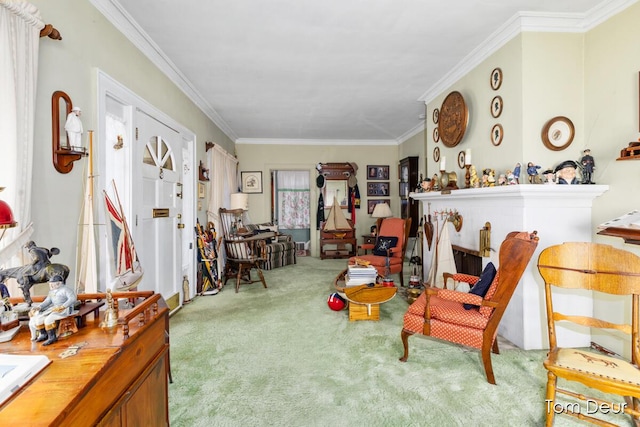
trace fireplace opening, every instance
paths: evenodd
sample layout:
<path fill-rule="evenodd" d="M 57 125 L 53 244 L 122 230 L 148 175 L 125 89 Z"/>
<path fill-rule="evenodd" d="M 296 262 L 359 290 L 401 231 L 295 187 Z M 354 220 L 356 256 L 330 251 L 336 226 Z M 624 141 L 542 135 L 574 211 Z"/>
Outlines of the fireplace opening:
<path fill-rule="evenodd" d="M 480 276 L 482 272 L 482 257 L 480 256 L 478 251 L 476 251 L 458 246 L 452 245 L 454 259 L 456 267 L 458 273 L 462 273 L 476 276 Z"/>

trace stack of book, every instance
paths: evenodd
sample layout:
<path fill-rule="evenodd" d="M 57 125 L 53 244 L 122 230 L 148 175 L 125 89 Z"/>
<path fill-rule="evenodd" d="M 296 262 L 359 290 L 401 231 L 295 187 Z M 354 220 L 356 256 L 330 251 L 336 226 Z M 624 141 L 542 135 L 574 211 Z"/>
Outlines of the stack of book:
<path fill-rule="evenodd" d="M 377 270 L 372 266 L 366 266 L 368 267 L 354 265 L 353 266 L 349 266 L 348 271 L 346 278 L 346 287 L 357 286 L 364 284 L 375 283 L 377 276 Z"/>

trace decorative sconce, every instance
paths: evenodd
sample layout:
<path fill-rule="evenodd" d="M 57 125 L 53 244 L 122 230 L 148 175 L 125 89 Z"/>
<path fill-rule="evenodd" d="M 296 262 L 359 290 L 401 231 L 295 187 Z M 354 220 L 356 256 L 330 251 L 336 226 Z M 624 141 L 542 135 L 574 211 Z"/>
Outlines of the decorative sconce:
<path fill-rule="evenodd" d="M 71 145 L 65 130 L 65 125 L 68 115 L 72 112 L 73 108 L 70 97 L 64 91 L 55 91 L 52 96 L 52 159 L 55 169 L 60 173 L 64 174 L 68 173 L 72 170 L 74 162 L 88 155 L 86 148 Z M 66 141 L 62 145 L 61 141 Z"/>
<path fill-rule="evenodd" d="M 479 245 L 479 255 L 482 257 L 489 257 L 491 248 L 490 247 L 490 236 L 491 226 L 490 222 L 486 222 L 484 227 L 480 230 Z"/>

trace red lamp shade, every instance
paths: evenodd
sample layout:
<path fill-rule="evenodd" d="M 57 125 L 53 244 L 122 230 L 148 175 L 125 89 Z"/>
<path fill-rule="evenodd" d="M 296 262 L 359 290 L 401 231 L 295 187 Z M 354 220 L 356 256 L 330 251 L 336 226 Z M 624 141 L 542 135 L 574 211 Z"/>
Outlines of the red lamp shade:
<path fill-rule="evenodd" d="M 7 203 L 1 200 L 0 201 L 0 229 L 9 228 L 15 227 L 18 224 L 14 220 L 13 214 L 11 209 Z"/>

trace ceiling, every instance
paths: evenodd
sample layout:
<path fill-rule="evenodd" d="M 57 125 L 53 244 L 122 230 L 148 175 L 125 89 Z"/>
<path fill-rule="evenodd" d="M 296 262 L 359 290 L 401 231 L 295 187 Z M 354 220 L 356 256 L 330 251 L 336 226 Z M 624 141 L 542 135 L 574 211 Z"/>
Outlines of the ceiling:
<path fill-rule="evenodd" d="M 231 139 L 239 143 L 266 141 L 360 143 L 398 143 L 423 129 L 424 104 L 432 93 L 438 94 L 456 80 L 451 71 L 481 60 L 522 29 L 565 31 L 584 31 L 585 25 L 593 25 L 596 16 L 619 10 L 624 0 L 329 0 L 180 0 L 139 0 L 133 1 L 91 0 L 99 9 L 178 84 Z M 121 18 L 105 13 L 106 8 L 119 11 Z"/>

